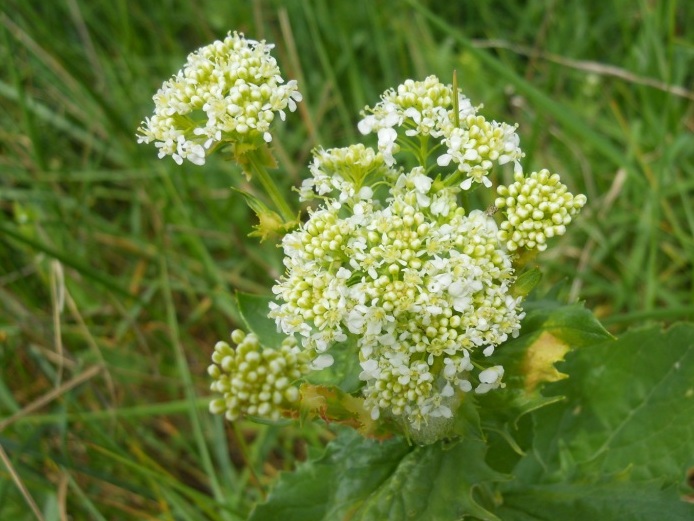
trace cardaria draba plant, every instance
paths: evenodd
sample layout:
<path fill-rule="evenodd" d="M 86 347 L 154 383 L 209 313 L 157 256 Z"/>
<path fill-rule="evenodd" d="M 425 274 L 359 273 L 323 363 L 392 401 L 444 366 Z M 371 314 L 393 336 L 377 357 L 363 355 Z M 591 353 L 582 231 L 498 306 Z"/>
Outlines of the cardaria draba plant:
<path fill-rule="evenodd" d="M 199 164 L 222 148 L 269 197 L 269 202 L 248 191 L 243 194 L 260 219 L 255 236 L 279 238 L 286 268 L 267 295 L 236 294 L 243 327 L 215 345 L 208 373 L 212 380 L 210 410 L 235 422 L 244 418 L 272 424 L 319 419 L 330 425 L 335 436 L 321 456 L 301 464 L 294 473 L 281 473 L 264 503 L 255 505 L 249 521 L 272 519 L 414 519 L 445 521 L 464 519 L 582 519 L 600 512 L 600 519 L 645 519 L 652 512 L 667 512 L 672 519 L 692 519 L 692 506 L 676 499 L 676 484 L 691 465 L 691 382 L 694 327 L 647 328 L 615 341 L 582 305 L 562 305 L 548 298 L 525 300 L 541 275 L 532 260 L 562 234 L 587 202 L 584 195 L 572 195 L 557 174 L 545 169 L 525 173 L 517 125 L 488 120 L 456 87 L 431 76 L 421 81 L 409 80 L 385 92 L 374 106 L 364 108 L 358 127 L 365 141 L 340 148 L 317 146 L 298 194 L 308 210 L 302 215 L 274 183 L 271 123 L 301 99 L 294 80 L 284 81 L 267 45 L 234 33 L 191 54 L 184 69 L 164 84 L 155 97 L 155 114 L 139 128 L 139 141 L 157 145 L 160 156 Z"/>
<path fill-rule="evenodd" d="M 544 170 L 524 176 L 517 126 L 487 120 L 457 88 L 431 76 L 421 81 L 410 80 L 385 92 L 375 106 L 365 108 L 358 126 L 363 135 L 376 134 L 376 149 L 361 143 L 342 148 L 315 148 L 308 176 L 299 190 L 300 200 L 316 203 L 302 222 L 292 222 L 288 203 L 281 200 L 264 168 L 256 168 L 262 183 L 288 222 L 282 241 L 286 271 L 274 287 L 268 315 L 287 339 L 282 345 L 262 346 L 255 334 L 234 333 L 235 350 L 223 341 L 217 345 L 210 370 L 213 390 L 223 395 L 212 402 L 212 412 L 224 412 L 231 421 L 245 415 L 273 419 L 294 415 L 301 406 L 300 385 L 307 394 L 312 374 L 338 360 L 353 359 L 360 385 L 350 391 L 361 399 L 358 414 L 372 422 L 382 422 L 419 443 L 431 443 L 450 434 L 461 404 L 505 386 L 505 368 L 494 357 L 496 350 L 521 330 L 523 292 L 516 288 L 521 252 L 546 249 L 548 239 L 563 234 L 571 220 L 586 202 L 584 195 L 572 196 L 556 175 Z M 155 94 L 155 114 L 140 127 L 139 141 L 156 143 L 161 155 L 200 164 L 218 144 L 249 145 L 248 150 L 259 150 L 272 140 L 268 129 L 276 113 L 294 109 L 301 98 L 295 81 L 284 82 L 267 44 L 233 34 L 191 54 L 185 67 Z M 498 186 L 494 197 L 495 168 L 508 164 L 513 166 L 514 184 Z M 498 213 L 462 204 L 474 190 L 496 206 Z"/>

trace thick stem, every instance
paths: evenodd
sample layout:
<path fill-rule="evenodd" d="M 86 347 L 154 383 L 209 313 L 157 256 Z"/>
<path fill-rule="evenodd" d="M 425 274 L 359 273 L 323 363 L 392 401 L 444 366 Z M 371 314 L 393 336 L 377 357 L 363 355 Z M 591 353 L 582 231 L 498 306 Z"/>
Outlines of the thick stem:
<path fill-rule="evenodd" d="M 296 217 L 290 206 L 282 195 L 276 184 L 270 175 L 266 167 L 255 157 L 250 156 L 250 164 L 252 173 L 256 175 L 265 191 L 281 214 L 285 223 L 294 221 Z"/>

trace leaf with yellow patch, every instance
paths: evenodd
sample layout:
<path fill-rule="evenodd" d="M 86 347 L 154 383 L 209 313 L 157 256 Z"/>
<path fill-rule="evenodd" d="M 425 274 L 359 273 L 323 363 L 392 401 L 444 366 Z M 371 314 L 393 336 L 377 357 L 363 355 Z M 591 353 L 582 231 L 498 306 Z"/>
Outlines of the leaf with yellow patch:
<path fill-rule="evenodd" d="M 486 415 L 483 422 L 492 422 L 498 430 L 507 429 L 512 432 L 521 416 L 563 399 L 561 396 L 544 397 L 540 391 L 544 384 L 557 381 L 568 377 L 554 366 L 563 360 L 565 355 L 574 349 L 608 340 L 613 338 L 601 325 L 590 312 L 581 305 L 542 307 L 544 303 L 538 302 L 528 304 L 529 311 L 521 326 L 521 334 L 516 338 L 501 345 L 493 355 L 494 363 L 501 365 L 505 368 L 504 379 L 507 388 L 476 397 L 480 404 L 480 411 Z"/>
<path fill-rule="evenodd" d="M 543 331 L 527 348 L 521 364 L 521 371 L 524 376 L 524 387 L 527 393 L 532 394 L 539 384 L 546 382 L 554 382 L 568 377 L 568 375 L 557 370 L 554 364 L 560 361 L 563 361 L 566 354 L 570 349 L 569 345 L 547 331 Z"/>
<path fill-rule="evenodd" d="M 551 404 L 566 400 L 560 393 L 545 397 L 541 391 L 552 382 L 571 380 L 572 374 L 567 370 L 568 378 L 554 366 L 559 363 L 574 350 L 611 340 L 611 336 L 583 305 L 561 306 L 551 301 L 532 301 L 526 303 L 527 315 L 523 322 L 519 336 L 501 345 L 492 356 L 493 362 L 504 367 L 505 388 L 476 397 L 482 428 L 486 431 L 490 445 L 489 458 L 499 470 L 510 472 L 515 462 L 530 450 L 531 422 L 527 420 L 529 413 L 547 408 Z"/>

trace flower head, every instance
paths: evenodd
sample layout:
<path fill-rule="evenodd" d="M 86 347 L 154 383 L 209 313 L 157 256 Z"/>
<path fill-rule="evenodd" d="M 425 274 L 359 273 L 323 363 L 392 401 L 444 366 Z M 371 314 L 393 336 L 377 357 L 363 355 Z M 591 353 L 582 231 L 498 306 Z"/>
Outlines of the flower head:
<path fill-rule="evenodd" d="M 378 147 L 388 165 L 396 164 L 395 156 L 409 139 L 431 137 L 437 139 L 447 151 L 436 159 L 439 166 L 446 167 L 452 163 L 467 177 L 460 185 L 463 190 L 470 189 L 474 181 L 490 188 L 492 184 L 487 177 L 494 165 L 515 162 L 516 170 L 520 170 L 519 161 L 523 156 L 515 126 L 486 120 L 463 94 L 455 91 L 451 85 L 444 85 L 433 75 L 420 82 L 407 80 L 397 88 L 386 91 L 377 105 L 372 108 L 367 107 L 363 112 L 363 118 L 357 127 L 364 134 L 376 132 L 378 137 Z M 453 101 L 457 101 L 457 115 Z"/>
<path fill-rule="evenodd" d="M 495 349 L 518 334 L 524 314 L 517 291 L 513 250 L 520 247 L 545 249 L 545 238 L 559 234 L 585 203 L 585 196 L 571 196 L 557 178 L 545 170 L 523 177 L 519 162 L 523 155 L 515 125 L 486 120 L 462 93 L 431 76 L 420 82 L 409 80 L 383 94 L 378 105 L 365 109 L 358 127 L 363 134 L 376 133 L 378 150 L 358 144 L 342 148 L 314 149 L 310 176 L 300 187 L 301 200 L 319 200 L 320 206 L 308 210 L 308 219 L 283 237 L 285 272 L 272 289 L 278 300 L 270 304 L 269 316 L 288 338 L 277 351 L 262 347 L 254 334 L 233 333 L 236 351 L 223 341 L 217 344 L 209 372 L 215 380 L 211 388 L 224 396 L 211 403 L 212 412 L 225 412 L 231 420 L 243 414 L 277 418 L 300 397 L 292 383 L 309 370 L 318 370 L 333 363 L 333 349 L 346 349 L 359 361 L 363 406 L 374 421 L 385 416 L 402 425 L 416 442 L 430 443 L 444 436 L 467 393 L 483 394 L 504 387 L 504 367 L 494 361 Z M 157 143 L 164 154 L 175 148 L 175 159 L 203 160 L 210 143 L 222 140 L 247 142 L 263 138 L 274 113 L 292 105 L 299 97 L 291 81 L 275 103 L 271 95 L 280 91 L 281 79 L 264 43 L 250 42 L 235 34 L 211 46 L 215 53 L 226 45 L 234 48 L 222 70 L 235 70 L 238 77 L 221 88 L 206 88 L 184 102 L 172 94 L 190 74 L 186 69 L 163 87 L 161 115 L 177 122 L 193 113 L 208 116 L 200 125 L 161 127 L 166 140 Z M 492 188 L 492 167 L 515 162 L 515 184 L 499 187 L 497 203 L 506 219 L 499 226 L 493 215 L 461 206 L 461 193 L 474 187 Z M 212 73 L 220 60 L 204 61 L 205 47 L 189 58 L 190 68 L 202 70 L 188 86 L 191 92 L 227 75 Z M 414 167 L 397 166 L 400 153 L 411 153 L 418 162 Z M 265 66 L 238 65 L 240 57 Z M 154 139 L 150 123 L 141 140 Z M 267 115 L 248 119 L 246 109 Z M 252 86 L 248 76 L 265 78 Z"/>
<path fill-rule="evenodd" d="M 461 394 L 472 390 L 472 382 L 479 380 L 472 358 L 480 368 L 488 365 L 484 360 L 492 347 L 518 334 L 521 317 L 520 300 L 509 293 L 514 280 L 510 258 L 497 237 L 498 228 L 491 217 L 478 210 L 466 214 L 455 199 L 460 187 L 438 188 L 420 166 L 388 182 L 388 196 L 383 204 L 376 200 L 344 205 L 332 199 L 311 214 L 307 222 L 298 230 L 284 237 L 286 274 L 273 289 L 279 300 L 269 313 L 283 332 L 300 336 L 303 347 L 321 352 L 353 335 L 356 339 L 364 384 L 365 406 L 376 419 L 383 413 L 401 419 L 416 430 L 433 418 L 450 418 Z"/>
<path fill-rule="evenodd" d="M 508 250 L 513 251 L 519 248 L 536 249 L 543 252 L 547 247 L 546 239 L 564 234 L 567 226 L 588 200 L 584 194 L 572 195 L 561 182 L 558 174 L 551 174 L 545 168 L 539 172 L 533 172 L 527 178 L 517 171 L 514 176 L 515 182 L 508 186 L 501 185 L 496 189 L 499 196 L 495 202 L 495 206 L 501 209 L 506 218 L 500 225 L 499 239 L 505 243 Z"/>
<path fill-rule="evenodd" d="M 372 184 L 377 180 L 392 178 L 396 174 L 393 170 L 385 165 L 384 156 L 380 153 L 361 144 L 357 144 L 348 147 L 327 149 L 319 148 L 313 151 L 314 158 L 309 167 L 311 176 L 303 182 L 300 191 L 300 198 L 305 201 L 317 198 L 329 198 L 337 199 L 340 203 L 355 204 L 360 201 L 370 200 L 373 196 Z"/>
<path fill-rule="evenodd" d="M 256 335 L 252 333 L 247 335 L 242 330 L 235 330 L 231 335 L 231 341 L 238 344 L 234 350 L 228 343 L 221 341 L 216 344 L 212 359 L 214 363 L 207 370 L 214 380 L 210 389 L 223 395 L 209 403 L 212 413 L 225 413 L 228 420 L 235 420 L 244 415 L 256 416 L 274 420 L 281 418 L 282 412 L 300 399 L 299 389 L 292 384 L 310 370 L 310 353 L 299 349 L 293 337 L 288 337 L 277 350 L 261 346 Z"/>
<path fill-rule="evenodd" d="M 469 189 L 473 182 L 483 183 L 486 188 L 493 186 L 487 176 L 495 163 L 502 165 L 512 161 L 516 163 L 523 155 L 519 146 L 519 138 L 515 131 L 517 127 L 504 123 L 490 122 L 480 115 L 471 115 L 461 119 L 461 127 L 452 127 L 445 134 L 443 141 L 448 151 L 437 159 L 439 166 L 446 166 L 452 162 L 457 164 L 459 170 L 468 176 L 460 187 L 465 190 Z"/>
<path fill-rule="evenodd" d="M 210 148 L 219 142 L 238 142 L 271 141 L 270 126 L 277 113 L 284 120 L 286 109 L 293 111 L 301 97 L 294 80 L 285 83 L 275 60 L 270 54 L 273 45 L 247 39 L 241 34 L 234 32 L 221 41 L 216 41 L 190 54 L 183 69 L 164 83 L 154 96 L 155 108 L 154 115 L 143 122 L 138 130 L 138 142 L 149 143 L 154 142 L 159 151 L 159 158 L 170 154 L 179 165 L 186 159 L 195 164 L 202 165 Z"/>
<path fill-rule="evenodd" d="M 401 132 L 407 137 L 426 136 L 440 137 L 445 128 L 451 125 L 454 92 L 451 86 L 442 84 L 436 76 L 429 76 L 423 81 L 408 80 L 396 88 L 388 90 L 381 97 L 381 102 L 372 108 L 366 107 L 363 113 L 363 119 L 358 123 L 358 128 L 362 134 L 377 133 L 379 150 L 384 156 L 388 165 L 393 165 L 395 161 L 393 154 L 397 153 L 400 148 L 396 141 L 398 134 L 397 129 L 401 128 Z M 464 114 L 474 110 L 465 96 L 459 95 Z"/>

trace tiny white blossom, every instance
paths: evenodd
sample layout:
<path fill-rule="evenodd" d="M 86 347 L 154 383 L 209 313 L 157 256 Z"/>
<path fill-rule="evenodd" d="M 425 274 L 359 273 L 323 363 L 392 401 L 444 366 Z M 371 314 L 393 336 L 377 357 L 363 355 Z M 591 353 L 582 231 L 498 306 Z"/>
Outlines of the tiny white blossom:
<path fill-rule="evenodd" d="M 379 150 L 383 155 L 386 164 L 390 166 L 394 164 L 395 160 L 393 154 L 398 151 L 398 147 L 396 143 L 397 133 L 393 128 L 383 128 L 378 131 L 378 146 Z"/>
<path fill-rule="evenodd" d="M 476 394 L 484 394 L 492 390 L 504 385 L 501 381 L 504 374 L 504 367 L 497 365 L 481 371 L 479 375 L 480 384 L 475 389 Z"/>
<path fill-rule="evenodd" d="M 332 355 L 323 353 L 316 357 L 311 363 L 310 367 L 314 370 L 320 370 L 324 369 L 333 365 L 334 359 Z"/>

